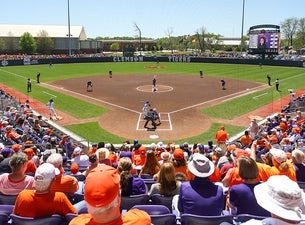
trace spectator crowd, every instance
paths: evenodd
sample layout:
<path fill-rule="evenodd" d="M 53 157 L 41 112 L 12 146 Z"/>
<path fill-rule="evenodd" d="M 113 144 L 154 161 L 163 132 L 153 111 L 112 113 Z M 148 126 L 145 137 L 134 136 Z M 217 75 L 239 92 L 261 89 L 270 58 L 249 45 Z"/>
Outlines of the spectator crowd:
<path fill-rule="evenodd" d="M 249 126 L 241 137 L 229 143 L 229 136 L 223 124 L 215 135 L 215 140 L 210 140 L 206 143 L 180 144 L 159 142 L 148 145 L 141 144 L 138 140 L 126 141 L 119 146 L 102 141 L 92 144 L 88 150 L 68 135 L 60 133 L 32 109 L 29 101 L 17 104 L 13 97 L 1 89 L 0 96 L 4 107 L 0 125 L 0 200 L 6 196 L 12 196 L 14 208 L 11 213 L 24 217 L 42 218 L 56 214 L 63 216 L 74 214 L 73 219 L 68 220 L 66 224 L 151 224 L 151 217 L 144 211 L 132 208 L 122 215 L 123 197 L 138 195 L 159 195 L 171 198 L 171 207 L 178 219 L 185 214 L 193 214 L 199 216 L 211 216 L 249 214 L 263 217 L 265 221 L 275 224 L 301 224 L 305 219 L 304 194 L 300 186 L 305 180 L 304 152 L 305 148 L 305 118 L 300 111 L 290 113 L 282 112 L 260 123 L 254 119 L 250 121 Z M 262 224 L 262 221 L 252 220 L 252 224 Z"/>

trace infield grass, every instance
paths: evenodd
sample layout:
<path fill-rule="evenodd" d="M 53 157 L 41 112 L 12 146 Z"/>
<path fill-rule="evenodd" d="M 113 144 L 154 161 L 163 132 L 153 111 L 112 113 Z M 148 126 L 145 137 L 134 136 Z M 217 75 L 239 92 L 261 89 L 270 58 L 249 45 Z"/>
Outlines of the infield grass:
<path fill-rule="evenodd" d="M 237 79 L 254 81 L 260 83 L 267 83 L 266 75 L 269 74 L 274 82 L 276 78 L 280 78 L 280 88 L 283 92 L 275 92 L 273 86 L 268 89 L 230 100 L 209 108 L 203 108 L 201 111 L 211 117 L 229 119 L 245 114 L 259 107 L 267 104 L 277 99 L 289 94 L 288 89 L 298 90 L 305 87 L 305 68 L 265 66 L 261 67 L 254 65 L 218 64 L 194 63 L 160 63 L 159 66 L 164 66 L 164 68 L 154 69 L 148 69 L 147 67 L 156 65 L 156 63 L 140 62 L 139 63 L 133 62 L 127 63 L 94 63 L 72 64 L 55 64 L 51 67 L 47 65 L 18 66 L 12 67 L 0 67 L 0 82 L 17 90 L 26 94 L 26 82 L 27 78 L 33 79 L 32 90 L 29 96 L 42 102 L 45 103 L 50 99 L 50 95 L 57 96 L 56 103 L 56 108 L 77 118 L 81 119 L 98 117 L 108 110 L 95 105 L 61 93 L 36 85 L 36 73 L 41 72 L 40 82 L 46 82 L 88 76 L 108 76 L 108 71 L 112 69 L 114 77 L 117 74 L 187 74 L 195 76 L 199 76 L 199 70 L 204 70 L 204 76 L 216 76 L 224 79 L 228 77 Z M 125 139 L 111 134 L 99 127 L 97 123 L 88 123 L 71 125 L 66 127 L 80 136 L 92 142 L 97 142 L 103 140 L 113 143 L 122 143 Z M 179 142 L 186 141 L 190 143 L 201 142 L 205 142 L 209 139 L 214 140 L 215 133 L 219 128 L 219 124 L 213 124 L 208 131 L 197 136 L 181 140 L 167 140 Z M 243 127 L 226 125 L 226 130 L 232 135 L 244 129 Z M 258 100 L 253 100 L 253 96 L 262 95 Z M 141 140 L 144 142 L 151 143 L 151 140 Z"/>

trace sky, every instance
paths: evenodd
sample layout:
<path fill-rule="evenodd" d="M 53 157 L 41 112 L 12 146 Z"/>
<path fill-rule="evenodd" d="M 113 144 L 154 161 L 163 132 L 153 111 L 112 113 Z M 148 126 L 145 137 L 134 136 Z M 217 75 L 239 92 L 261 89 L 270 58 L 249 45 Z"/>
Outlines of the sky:
<path fill-rule="evenodd" d="M 68 1 L 70 6 L 70 25 L 83 25 L 88 38 L 105 37 L 120 37 L 124 36 L 133 37 L 137 37 L 139 34 L 135 27 L 135 23 L 140 28 L 142 37 L 156 38 L 167 37 L 169 33 L 171 36 L 192 35 L 203 28 L 209 33 L 219 34 L 225 37 L 241 37 L 243 0 L 112 0 L 108 1 L 104 0 L 1 0 L 0 24 L 63 25 L 67 25 L 68 31 Z M 244 36 L 251 25 L 272 24 L 278 25 L 285 20 L 292 17 L 300 19 L 305 17 L 305 0 L 245 0 L 244 17 Z"/>

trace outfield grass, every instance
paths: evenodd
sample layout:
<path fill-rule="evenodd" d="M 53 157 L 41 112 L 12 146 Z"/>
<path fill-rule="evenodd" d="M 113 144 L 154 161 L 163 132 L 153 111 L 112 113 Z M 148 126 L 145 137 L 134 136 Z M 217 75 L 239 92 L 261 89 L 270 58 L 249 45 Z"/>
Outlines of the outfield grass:
<path fill-rule="evenodd" d="M 266 75 L 269 73 L 273 81 L 278 77 L 280 81 L 281 96 L 278 92 L 273 91 L 275 87 L 271 87 L 267 90 L 255 93 L 228 101 L 213 107 L 202 109 L 202 112 L 211 117 L 229 119 L 242 115 L 281 97 L 288 94 L 288 89 L 292 89 L 296 90 L 305 87 L 305 69 L 299 68 L 265 66 L 261 67 L 254 65 L 218 64 L 194 63 L 159 63 L 166 68 L 158 69 L 147 69 L 146 66 L 157 65 L 154 63 L 134 63 L 96 63 L 74 64 L 54 64 L 50 69 L 48 65 L 18 66 L 14 67 L 4 67 L 0 68 L 0 82 L 17 90 L 26 94 L 26 79 L 30 77 L 33 81 L 32 91 L 30 96 L 44 103 L 48 101 L 50 97 L 46 92 L 59 97 L 56 100 L 56 108 L 61 111 L 70 114 L 79 119 L 92 118 L 99 116 L 107 111 L 107 109 L 95 105 L 55 91 L 36 85 L 36 73 L 41 72 L 40 82 L 47 82 L 75 77 L 92 76 L 108 76 L 108 71 L 112 69 L 114 77 L 117 74 L 186 74 L 199 76 L 199 70 L 203 70 L 205 76 L 217 76 L 223 78 L 229 77 L 244 80 L 249 80 L 261 83 L 267 83 Z M 97 123 L 87 123 L 68 126 L 66 127 L 72 131 L 90 141 L 95 142 L 103 140 L 113 143 L 120 143 L 125 139 L 111 134 L 99 127 Z M 178 143 L 186 141 L 190 143 L 199 142 L 205 142 L 209 139 L 214 140 L 214 134 L 219 128 L 219 124 L 213 124 L 208 131 L 197 136 L 181 140 L 170 140 Z M 240 131 L 245 128 L 226 125 L 226 130 L 232 135 Z M 253 100 L 253 96 L 268 92 L 258 99 L 260 100 Z M 141 140 L 150 144 L 151 140 Z"/>

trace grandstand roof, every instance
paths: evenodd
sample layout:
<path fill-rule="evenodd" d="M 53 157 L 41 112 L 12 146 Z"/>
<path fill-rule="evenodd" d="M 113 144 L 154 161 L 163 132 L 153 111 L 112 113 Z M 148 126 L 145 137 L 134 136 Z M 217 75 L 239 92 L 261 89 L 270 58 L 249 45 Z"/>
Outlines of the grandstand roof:
<path fill-rule="evenodd" d="M 22 36 L 25 32 L 29 32 L 33 37 L 37 37 L 41 31 L 46 31 L 50 37 L 55 38 L 64 38 L 68 37 L 68 26 L 58 25 L 20 25 L 4 24 L 0 24 L 0 37 L 18 37 Z M 78 38 L 81 40 L 85 40 L 87 39 L 85 31 L 83 26 L 70 26 L 70 30 L 71 38 Z"/>

